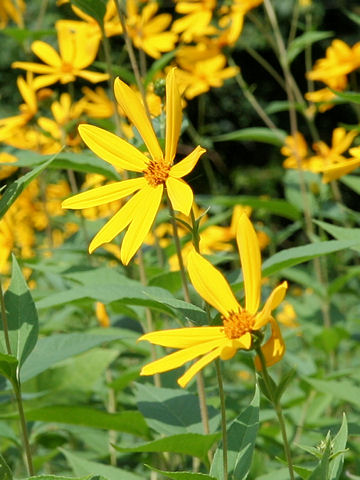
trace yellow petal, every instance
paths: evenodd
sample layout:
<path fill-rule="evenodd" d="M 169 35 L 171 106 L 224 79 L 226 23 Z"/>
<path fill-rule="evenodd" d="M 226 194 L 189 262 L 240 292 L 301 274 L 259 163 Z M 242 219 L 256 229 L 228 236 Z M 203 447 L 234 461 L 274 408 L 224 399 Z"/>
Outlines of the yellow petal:
<path fill-rule="evenodd" d="M 188 216 L 190 212 L 193 201 L 193 194 L 192 190 L 188 184 L 181 179 L 173 178 L 170 175 L 166 181 L 166 186 L 168 195 L 174 210 L 179 211 L 184 214 Z"/>
<path fill-rule="evenodd" d="M 35 114 L 37 111 L 37 104 L 36 95 L 34 89 L 30 87 L 28 83 L 21 77 L 18 77 L 17 82 L 18 88 L 24 100 L 28 106 L 31 112 Z"/>
<path fill-rule="evenodd" d="M 193 250 L 193 251 L 189 253 L 187 267 L 192 284 L 203 299 L 215 308 L 222 314 L 226 316 L 231 311 L 238 312 L 241 308 L 234 295 L 227 281 L 220 271 L 213 267 L 210 262 Z"/>
<path fill-rule="evenodd" d="M 197 163 L 201 155 L 207 151 L 203 147 L 197 146 L 193 151 L 182 160 L 178 163 L 172 166 L 170 172 L 171 176 L 177 178 L 181 178 L 191 172 Z"/>
<path fill-rule="evenodd" d="M 132 145 L 114 134 L 107 131 L 101 128 L 91 125 L 81 124 L 78 129 L 81 137 L 88 147 L 97 155 L 104 160 L 119 168 L 137 172 L 141 172 L 145 170 L 147 165 L 148 158 Z"/>
<path fill-rule="evenodd" d="M 262 310 L 256 317 L 255 321 L 254 330 L 258 330 L 259 329 L 270 321 L 272 317 L 271 316 L 272 311 L 281 303 L 285 296 L 288 285 L 286 281 L 285 281 L 279 285 L 273 290 L 271 294 L 266 301 L 264 306 Z"/>
<path fill-rule="evenodd" d="M 256 233 L 249 218 L 245 213 L 240 218 L 238 223 L 236 236 L 240 257 L 244 281 L 245 297 L 245 309 L 252 314 L 256 313 L 258 309 L 260 301 L 261 277 L 261 261 L 260 250 Z"/>
<path fill-rule="evenodd" d="M 202 369 L 212 361 L 216 358 L 220 356 L 221 348 L 220 347 L 205 355 L 199 360 L 190 367 L 177 381 L 179 385 L 183 388 L 187 385 L 192 378 Z"/>
<path fill-rule="evenodd" d="M 42 74 L 53 74 L 55 70 L 54 67 L 48 65 L 44 65 L 39 63 L 29 62 L 14 62 L 11 64 L 12 68 L 18 68 L 26 70 L 32 72 Z"/>
<path fill-rule="evenodd" d="M 147 183 L 144 177 L 136 178 L 98 187 L 93 189 L 73 196 L 63 201 L 62 208 L 68 208 L 79 209 L 92 207 L 102 205 L 125 197 L 133 193 L 146 185 Z"/>
<path fill-rule="evenodd" d="M 151 123 L 146 114 L 145 108 L 136 94 L 132 89 L 118 78 L 114 82 L 114 90 L 117 101 L 129 119 L 137 129 L 142 137 L 147 147 L 149 152 L 154 160 L 159 160 L 163 158 L 163 154 Z"/>
<path fill-rule="evenodd" d="M 57 51 L 50 45 L 42 41 L 34 41 L 31 46 L 32 51 L 46 64 L 56 68 L 56 69 L 60 69 L 62 62 L 60 57 Z"/>
<path fill-rule="evenodd" d="M 172 68 L 168 74 L 166 80 L 166 131 L 165 154 L 165 160 L 167 164 L 172 164 L 175 158 L 182 120 L 182 114 L 181 99 L 176 80 L 175 73 L 175 68 Z"/>
<path fill-rule="evenodd" d="M 95 72 L 87 70 L 80 70 L 82 71 L 77 71 L 76 74 L 77 76 L 89 81 L 92 83 L 97 83 L 102 82 L 108 80 L 109 76 L 109 74 L 105 73 Z"/>
<path fill-rule="evenodd" d="M 332 166 L 323 168 L 322 170 L 323 174 L 322 181 L 324 183 L 328 183 L 341 177 L 349 173 L 354 170 L 360 166 L 360 159 L 350 159 Z"/>
<path fill-rule="evenodd" d="M 136 194 L 113 216 L 101 229 L 95 236 L 92 240 L 89 246 L 89 253 L 91 253 L 97 248 L 105 243 L 112 241 L 114 237 L 126 228 L 136 214 L 138 210 L 139 199 L 138 198 L 141 191 Z"/>
<path fill-rule="evenodd" d="M 272 317 L 271 322 L 272 334 L 268 341 L 261 347 L 262 352 L 265 358 L 266 366 L 268 367 L 273 365 L 279 361 L 283 356 L 285 352 L 285 344 L 282 337 L 280 329 L 276 321 Z M 262 371 L 262 366 L 258 355 L 255 359 L 255 366 L 257 370 Z"/>
<path fill-rule="evenodd" d="M 127 265 L 140 247 L 149 232 L 159 208 L 161 202 L 163 191 L 163 186 L 161 185 L 154 187 L 147 185 L 138 193 L 138 206 L 128 229 L 124 237 L 121 248 L 121 260 L 124 265 Z"/>
<path fill-rule="evenodd" d="M 224 331 L 223 327 L 211 326 L 205 327 L 191 327 L 167 330 L 162 330 L 148 333 L 141 336 L 138 340 L 139 341 L 147 340 L 153 344 L 171 348 L 178 348 L 183 349 L 194 345 L 211 341 L 217 338 L 224 338 Z"/>
<path fill-rule="evenodd" d="M 211 351 L 215 348 L 220 345 L 223 339 L 216 339 L 216 340 L 209 342 L 196 345 L 177 351 L 151 363 L 144 366 L 141 371 L 139 375 L 152 375 L 156 373 L 160 373 L 174 369 L 175 369 L 183 365 L 187 362 L 192 360 L 195 358 Z"/>

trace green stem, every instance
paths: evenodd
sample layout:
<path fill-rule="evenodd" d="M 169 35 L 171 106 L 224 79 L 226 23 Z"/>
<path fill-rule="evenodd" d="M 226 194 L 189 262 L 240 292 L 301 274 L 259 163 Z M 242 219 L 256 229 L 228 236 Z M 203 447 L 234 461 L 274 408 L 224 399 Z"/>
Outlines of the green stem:
<path fill-rule="evenodd" d="M 290 447 L 286 431 L 286 427 L 281 405 L 278 399 L 276 399 L 272 384 L 267 368 L 265 359 L 260 346 L 258 346 L 255 350 L 259 357 L 261 363 L 262 369 L 261 373 L 267 392 L 269 398 L 275 410 L 278 419 L 283 440 L 284 451 L 288 466 L 290 478 L 290 480 L 295 480 L 295 476 L 293 466 L 293 464 Z"/>
<path fill-rule="evenodd" d="M 222 379 L 221 368 L 219 359 L 216 359 L 215 363 L 219 390 L 220 403 L 221 415 L 222 441 L 223 459 L 223 480 L 228 480 L 228 455 L 227 432 L 226 411 L 225 402 L 225 398 Z"/>

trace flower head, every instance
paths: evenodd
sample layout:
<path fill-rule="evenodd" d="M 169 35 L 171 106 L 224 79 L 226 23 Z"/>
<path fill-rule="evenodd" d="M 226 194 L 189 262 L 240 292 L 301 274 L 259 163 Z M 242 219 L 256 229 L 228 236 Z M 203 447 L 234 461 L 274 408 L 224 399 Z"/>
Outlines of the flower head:
<path fill-rule="evenodd" d="M 173 165 L 180 133 L 182 114 L 180 95 L 176 84 L 175 71 L 171 70 L 166 79 L 166 126 L 165 151 L 162 150 L 151 123 L 140 99 L 132 89 L 119 79 L 115 80 L 115 93 L 117 101 L 128 118 L 140 133 L 149 152 L 148 156 L 121 138 L 100 128 L 90 125 L 79 125 L 79 132 L 83 140 L 94 153 L 115 167 L 144 174 L 139 177 L 100 187 L 74 196 L 63 202 L 63 208 L 85 208 L 97 206 L 135 194 L 104 226 L 93 239 L 89 246 L 90 253 L 103 244 L 112 241 L 114 237 L 128 227 L 122 243 L 121 252 L 121 260 L 126 265 L 141 246 L 152 225 L 160 205 L 165 187 L 169 198 L 174 209 L 188 215 L 193 201 L 193 191 L 181 178 L 190 173 L 205 150 L 199 146 L 180 162 Z"/>
<path fill-rule="evenodd" d="M 150 375 L 163 372 L 177 368 L 194 359 L 200 357 L 178 380 L 179 385 L 183 387 L 203 368 L 213 360 L 219 357 L 224 360 L 232 358 L 239 349 L 250 350 L 253 346 L 253 334 L 270 322 L 272 331 L 271 336 L 262 348 L 268 367 L 280 360 L 284 353 L 285 348 L 278 325 L 272 316 L 272 312 L 281 302 L 285 295 L 288 282 L 284 282 L 275 288 L 259 312 L 261 283 L 261 257 L 256 233 L 247 215 L 243 214 L 239 221 L 237 231 L 237 240 L 244 279 L 245 299 L 245 307 L 241 306 L 235 297 L 227 281 L 222 274 L 205 259 L 193 250 L 188 259 L 188 270 L 191 281 L 198 292 L 204 300 L 220 312 L 222 321 L 222 326 L 197 327 L 158 331 L 145 334 L 138 340 L 147 340 L 154 344 L 179 349 L 178 351 L 144 366 L 141 375 Z M 258 360 L 255 365 L 260 369 Z"/>

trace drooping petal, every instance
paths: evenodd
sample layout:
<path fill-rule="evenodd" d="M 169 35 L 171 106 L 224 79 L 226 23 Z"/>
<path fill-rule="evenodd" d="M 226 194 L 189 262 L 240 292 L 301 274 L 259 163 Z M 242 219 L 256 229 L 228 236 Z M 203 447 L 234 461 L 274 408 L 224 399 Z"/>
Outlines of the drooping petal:
<path fill-rule="evenodd" d="M 173 178 L 170 175 L 166 181 L 166 186 L 168 195 L 174 210 L 179 211 L 184 214 L 188 216 L 190 212 L 193 201 L 193 193 L 191 188 L 186 182 L 181 179 Z"/>
<path fill-rule="evenodd" d="M 178 163 L 172 166 L 170 172 L 171 176 L 177 178 L 181 178 L 191 172 L 196 165 L 201 155 L 207 151 L 199 145 L 193 151 Z"/>
<path fill-rule="evenodd" d="M 246 214 L 243 214 L 240 218 L 238 223 L 236 236 L 240 257 L 244 281 L 245 297 L 245 308 L 250 314 L 255 314 L 259 308 L 261 283 L 261 258 L 257 235 L 251 222 Z"/>
<path fill-rule="evenodd" d="M 212 264 L 194 250 L 189 253 L 187 267 L 190 278 L 193 285 L 202 298 L 225 316 L 231 311 L 236 312 L 240 311 L 241 308 L 234 295 L 227 281 L 220 271 L 215 268 Z"/>
<path fill-rule="evenodd" d="M 252 338 L 250 332 L 247 332 L 239 338 L 231 339 L 227 339 L 227 343 L 223 346 L 221 351 L 220 358 L 223 360 L 228 360 L 234 356 L 238 349 L 242 349 L 249 350 L 251 346 L 252 342 Z"/>
<path fill-rule="evenodd" d="M 205 355 L 199 360 L 192 365 L 177 381 L 179 385 L 183 388 L 187 385 L 192 378 L 202 369 L 212 361 L 219 356 L 221 351 L 221 347 L 219 347 Z"/>
<path fill-rule="evenodd" d="M 285 296 L 288 285 L 286 281 L 284 281 L 274 289 L 266 301 L 264 306 L 261 311 L 256 317 L 254 326 L 254 330 L 258 330 L 270 321 L 272 317 L 271 314 L 274 309 L 281 303 Z"/>
<path fill-rule="evenodd" d="M 68 208 L 79 209 L 92 207 L 102 205 L 128 196 L 146 185 L 146 181 L 144 177 L 126 180 L 98 187 L 85 192 L 80 193 L 64 200 L 62 203 L 62 208 Z"/>
<path fill-rule="evenodd" d="M 81 137 L 88 147 L 97 155 L 104 160 L 117 167 L 128 170 L 138 172 L 145 171 L 148 160 L 146 156 L 129 143 L 114 134 L 93 125 L 81 124 L 78 129 Z"/>
<path fill-rule="evenodd" d="M 285 352 L 285 344 L 283 340 L 279 326 L 276 321 L 272 317 L 271 324 L 272 334 L 268 341 L 261 347 L 262 352 L 265 358 L 266 366 L 268 367 L 273 365 L 279 361 L 283 356 Z M 261 371 L 262 369 L 260 358 L 256 355 L 255 362 L 255 366 L 257 370 Z"/>
<path fill-rule="evenodd" d="M 146 145 L 151 156 L 155 160 L 159 160 L 163 158 L 163 154 L 151 123 L 146 114 L 145 108 L 136 94 L 132 89 L 118 78 L 114 82 L 114 90 L 117 101 L 129 119 L 137 129 L 142 137 Z"/>
<path fill-rule="evenodd" d="M 61 68 L 62 61 L 57 51 L 50 45 L 45 42 L 41 41 L 34 41 L 31 46 L 32 51 L 46 64 L 56 68 L 57 69 Z"/>
<path fill-rule="evenodd" d="M 140 247 L 150 230 L 160 206 L 163 192 L 163 185 L 159 185 L 155 188 L 147 184 L 138 194 L 139 202 L 135 214 L 125 235 L 121 247 L 121 260 L 124 265 L 127 265 Z"/>
<path fill-rule="evenodd" d="M 140 192 L 138 192 L 105 224 L 95 236 L 92 240 L 89 246 L 89 253 L 92 253 L 95 249 L 104 244 L 112 241 L 114 237 L 127 227 L 134 217 L 138 211 L 139 197 Z"/>
<path fill-rule="evenodd" d="M 182 120 L 182 114 L 181 99 L 176 80 L 175 73 L 175 68 L 172 68 L 166 78 L 166 131 L 165 154 L 165 162 L 171 165 L 174 160 L 176 153 Z"/>
<path fill-rule="evenodd" d="M 191 327 L 167 330 L 163 330 L 147 333 L 141 336 L 138 341 L 146 340 L 153 344 L 171 348 L 176 348 L 181 349 L 202 343 L 206 343 L 215 339 L 224 337 L 224 331 L 223 327 L 211 326 L 205 327 Z"/>
<path fill-rule="evenodd" d="M 223 338 L 204 343 L 198 345 L 194 345 L 190 347 L 180 350 L 148 364 L 143 367 L 139 375 L 152 375 L 158 373 L 162 373 L 179 367 L 199 356 L 203 355 L 206 353 L 210 352 L 215 348 L 219 346 L 225 340 Z"/>

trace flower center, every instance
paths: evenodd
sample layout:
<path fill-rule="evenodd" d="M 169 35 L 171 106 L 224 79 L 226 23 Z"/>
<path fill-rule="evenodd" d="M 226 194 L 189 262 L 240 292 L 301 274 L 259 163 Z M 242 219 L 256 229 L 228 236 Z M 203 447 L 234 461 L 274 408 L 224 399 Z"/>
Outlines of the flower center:
<path fill-rule="evenodd" d="M 252 331 L 254 324 L 254 316 L 245 310 L 241 312 L 230 312 L 226 317 L 224 316 L 221 317 L 223 322 L 225 334 L 230 339 L 235 339 L 239 338 L 246 333 Z"/>
<path fill-rule="evenodd" d="M 73 67 L 72 64 L 64 62 L 61 67 L 61 71 L 64 73 L 69 73 L 73 71 Z"/>
<path fill-rule="evenodd" d="M 161 160 L 159 161 L 155 161 L 151 160 L 148 164 L 147 168 L 144 172 L 144 176 L 147 181 L 151 186 L 155 187 L 161 184 L 164 184 L 169 176 L 171 165 L 168 164 Z"/>

